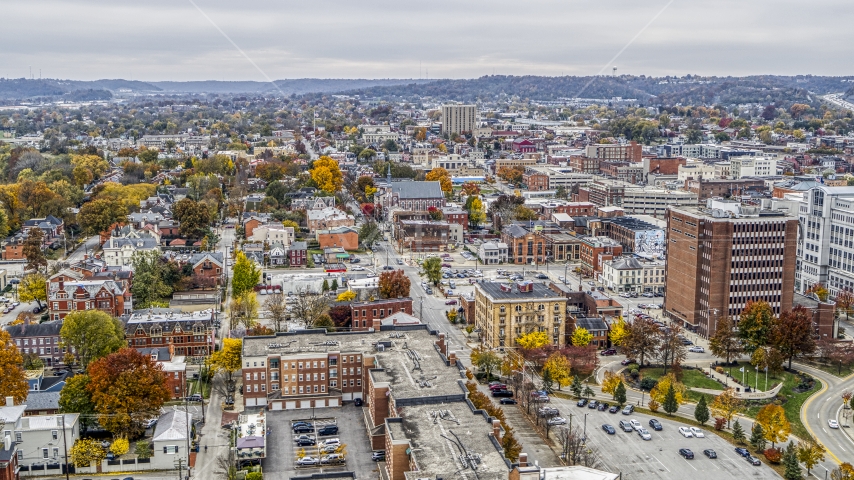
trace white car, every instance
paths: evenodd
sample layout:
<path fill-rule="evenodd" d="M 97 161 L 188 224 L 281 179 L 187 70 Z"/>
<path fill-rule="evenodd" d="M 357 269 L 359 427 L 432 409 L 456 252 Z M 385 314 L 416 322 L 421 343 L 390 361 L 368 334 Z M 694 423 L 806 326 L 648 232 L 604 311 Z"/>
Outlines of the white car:
<path fill-rule="evenodd" d="M 641 424 L 638 420 L 634 419 L 632 419 L 629 421 L 632 426 L 634 430 L 638 431 L 642 429 L 643 428 Z"/>
<path fill-rule="evenodd" d="M 703 347 L 694 345 L 688 349 L 689 352 L 700 353 L 704 353 L 705 351 Z"/>
<path fill-rule="evenodd" d="M 687 438 L 692 437 L 694 436 L 690 428 L 686 427 L 679 427 L 678 432 Z"/>
<path fill-rule="evenodd" d="M 642 439 L 645 440 L 651 440 L 652 438 L 650 433 L 644 428 L 641 428 L 637 430 L 637 432 Z"/>
<path fill-rule="evenodd" d="M 548 420 L 548 424 L 551 425 L 565 425 L 567 422 L 565 418 L 561 417 L 553 417 Z"/>
<path fill-rule="evenodd" d="M 308 456 L 301 458 L 297 460 L 296 464 L 299 466 L 313 466 L 319 464 L 318 460 L 312 457 Z"/>
<path fill-rule="evenodd" d="M 834 419 L 830 419 L 828 422 L 829 427 L 834 429 L 838 429 L 839 427 L 838 421 Z"/>
<path fill-rule="evenodd" d="M 351 267 L 351 270 L 354 271 L 363 271 L 366 269 L 363 267 L 359 266 L 358 266 Z"/>
<path fill-rule="evenodd" d="M 700 438 L 704 438 L 704 431 L 696 427 L 690 427 L 690 430 L 694 437 Z"/>

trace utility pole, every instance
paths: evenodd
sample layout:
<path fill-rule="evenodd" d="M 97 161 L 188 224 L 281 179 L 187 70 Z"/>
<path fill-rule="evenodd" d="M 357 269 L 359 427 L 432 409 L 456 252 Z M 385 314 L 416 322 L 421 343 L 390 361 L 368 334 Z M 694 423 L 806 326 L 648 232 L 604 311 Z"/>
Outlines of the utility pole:
<path fill-rule="evenodd" d="M 189 419 L 189 397 L 185 395 L 185 411 L 186 431 L 187 461 L 189 461 L 190 453 L 190 435 L 191 429 Z M 188 472 L 187 476 L 189 479 L 189 465 L 187 465 Z M 179 455 L 179 461 L 181 460 Z"/>
<path fill-rule="evenodd" d="M 69 480 L 69 471 L 68 454 L 65 423 L 65 418 L 64 413 L 61 418 L 63 437 L 64 453 L 64 465 L 66 480 Z"/>

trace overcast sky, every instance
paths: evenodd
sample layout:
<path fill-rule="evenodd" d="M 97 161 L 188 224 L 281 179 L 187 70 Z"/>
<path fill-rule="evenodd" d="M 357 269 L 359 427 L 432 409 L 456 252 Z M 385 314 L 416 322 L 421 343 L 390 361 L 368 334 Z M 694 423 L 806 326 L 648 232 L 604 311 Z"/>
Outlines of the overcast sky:
<path fill-rule="evenodd" d="M 10 78 L 28 77 L 30 65 L 35 76 L 87 80 L 109 78 L 144 80 L 254 80 L 293 78 L 422 78 L 471 78 L 488 74 L 595 75 L 658 14 L 662 12 L 614 62 L 619 73 L 655 75 L 707 74 L 712 75 L 787 74 L 854 75 L 854 0 L 675 0 L 661 12 L 670 0 L 623 0 L 487 1 L 267 0 L 34 0 L 4 2 L 2 10 L 5 21 L 0 33 L 0 76 Z M 225 36 L 226 35 L 258 66 L 254 66 Z"/>

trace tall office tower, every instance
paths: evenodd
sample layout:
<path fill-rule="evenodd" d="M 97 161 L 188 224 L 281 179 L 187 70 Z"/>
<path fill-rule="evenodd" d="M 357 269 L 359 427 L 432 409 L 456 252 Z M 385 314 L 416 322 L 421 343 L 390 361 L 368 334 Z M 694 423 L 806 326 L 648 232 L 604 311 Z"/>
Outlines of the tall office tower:
<path fill-rule="evenodd" d="M 475 105 L 442 105 L 442 133 L 452 134 L 455 133 L 460 134 L 473 132 L 477 125 L 477 111 Z"/>

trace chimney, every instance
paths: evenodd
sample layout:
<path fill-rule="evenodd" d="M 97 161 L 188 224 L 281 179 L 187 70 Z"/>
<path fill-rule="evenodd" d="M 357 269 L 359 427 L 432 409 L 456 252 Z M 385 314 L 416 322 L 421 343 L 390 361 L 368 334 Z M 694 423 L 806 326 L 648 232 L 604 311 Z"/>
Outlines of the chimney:
<path fill-rule="evenodd" d="M 13 406 L 15 405 L 14 401 L 14 397 L 10 396 L 6 396 L 8 397 L 5 397 L 5 406 Z"/>
<path fill-rule="evenodd" d="M 493 430 L 493 436 L 500 444 L 501 440 L 500 425 L 500 421 L 495 419 L 492 420 Z"/>
<path fill-rule="evenodd" d="M 527 453 L 520 453 L 518 459 L 518 463 L 520 467 L 526 467 L 527 465 Z"/>
<path fill-rule="evenodd" d="M 443 333 L 439 333 L 438 335 L 438 339 L 436 343 L 436 345 L 438 345 L 440 351 L 443 355 L 447 355 L 447 351 L 445 343 L 445 334 Z"/>
<path fill-rule="evenodd" d="M 456 353 L 454 352 L 450 352 L 448 356 L 449 365 L 451 366 L 455 366 L 456 364 Z"/>
<path fill-rule="evenodd" d="M 4 449 L 7 451 L 11 449 L 12 443 L 11 437 L 8 435 L 7 434 L 4 438 Z"/>

